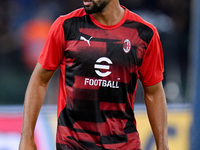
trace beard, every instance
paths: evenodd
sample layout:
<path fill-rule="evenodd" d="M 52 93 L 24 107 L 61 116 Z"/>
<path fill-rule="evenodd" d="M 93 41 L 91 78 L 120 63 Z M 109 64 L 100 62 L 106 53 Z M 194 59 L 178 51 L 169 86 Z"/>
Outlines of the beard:
<path fill-rule="evenodd" d="M 87 14 L 91 14 L 101 12 L 107 5 L 110 1 L 111 0 L 101 0 L 97 2 L 95 2 L 92 0 L 93 6 L 84 6 L 85 11 Z"/>

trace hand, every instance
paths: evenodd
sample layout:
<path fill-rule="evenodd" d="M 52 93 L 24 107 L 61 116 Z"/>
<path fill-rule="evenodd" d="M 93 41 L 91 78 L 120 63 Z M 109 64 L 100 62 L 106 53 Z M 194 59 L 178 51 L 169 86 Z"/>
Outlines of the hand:
<path fill-rule="evenodd" d="M 22 137 L 20 141 L 19 148 L 19 150 L 37 150 L 37 148 L 35 143 L 34 138 L 30 138 Z"/>

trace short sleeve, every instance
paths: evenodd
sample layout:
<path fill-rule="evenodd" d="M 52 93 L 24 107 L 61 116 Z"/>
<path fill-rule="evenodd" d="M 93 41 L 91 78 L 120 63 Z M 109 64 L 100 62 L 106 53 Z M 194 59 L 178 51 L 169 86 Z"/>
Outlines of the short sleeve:
<path fill-rule="evenodd" d="M 142 64 L 139 70 L 140 79 L 143 85 L 146 86 L 150 86 L 158 83 L 163 80 L 164 64 L 163 55 L 163 51 L 162 46 L 161 44 L 159 35 L 156 29 L 155 28 L 154 34 L 151 41 L 150 42 L 145 55 L 143 59 L 143 60 Z"/>
<path fill-rule="evenodd" d="M 64 47 L 65 43 L 63 27 L 62 24 L 62 20 L 60 16 L 52 25 L 48 34 L 43 48 L 38 60 L 39 63 L 41 64 L 42 68 L 49 70 L 56 70 L 59 66 L 63 58 L 64 54 Z"/>

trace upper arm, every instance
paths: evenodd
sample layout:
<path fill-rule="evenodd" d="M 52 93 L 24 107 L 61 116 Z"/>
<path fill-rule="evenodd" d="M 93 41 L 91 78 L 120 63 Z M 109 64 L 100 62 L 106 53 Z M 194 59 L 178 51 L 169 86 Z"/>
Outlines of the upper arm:
<path fill-rule="evenodd" d="M 162 82 L 160 82 L 156 84 L 151 86 L 143 86 L 144 90 L 145 101 L 146 100 L 155 101 L 155 99 L 162 100 L 160 99 L 165 99 L 165 96 L 163 87 Z"/>
<path fill-rule="evenodd" d="M 156 84 L 151 86 L 147 86 L 143 85 L 143 86 L 145 93 L 147 93 L 151 94 L 152 93 L 153 94 L 156 90 L 161 89 L 162 89 L 162 82 L 160 82 Z"/>
<path fill-rule="evenodd" d="M 56 70 L 47 70 L 43 68 L 42 68 L 40 63 L 37 63 L 35 68 L 32 74 L 31 78 L 30 83 L 31 81 L 36 82 L 42 86 L 47 86 L 49 81 L 53 75 L 55 71 Z"/>

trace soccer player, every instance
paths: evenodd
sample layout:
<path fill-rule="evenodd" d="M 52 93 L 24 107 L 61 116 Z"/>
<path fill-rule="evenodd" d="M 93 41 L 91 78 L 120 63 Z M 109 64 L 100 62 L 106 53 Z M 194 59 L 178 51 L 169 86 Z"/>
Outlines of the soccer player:
<path fill-rule="evenodd" d="M 56 142 L 56 146 L 57 150 L 135 150 L 141 150 L 141 145 L 134 115 L 134 97 L 137 86 L 137 80 L 140 79 L 144 88 L 144 94 L 148 115 L 157 146 L 157 150 L 168 150 L 167 133 L 167 113 L 165 96 L 162 84 L 163 76 L 163 53 L 158 33 L 155 27 L 124 7 L 120 5 L 119 0 L 83 0 L 84 7 L 74 11 L 69 14 L 59 17 L 53 24 L 49 32 L 47 39 L 36 66 L 31 77 L 26 93 L 24 105 L 24 114 L 23 125 L 19 150 L 32 150 L 37 149 L 34 140 L 34 130 L 38 115 L 43 102 L 49 81 L 57 68 L 60 67 L 61 72 L 60 77 L 60 82 L 58 106 L 58 120 Z"/>

